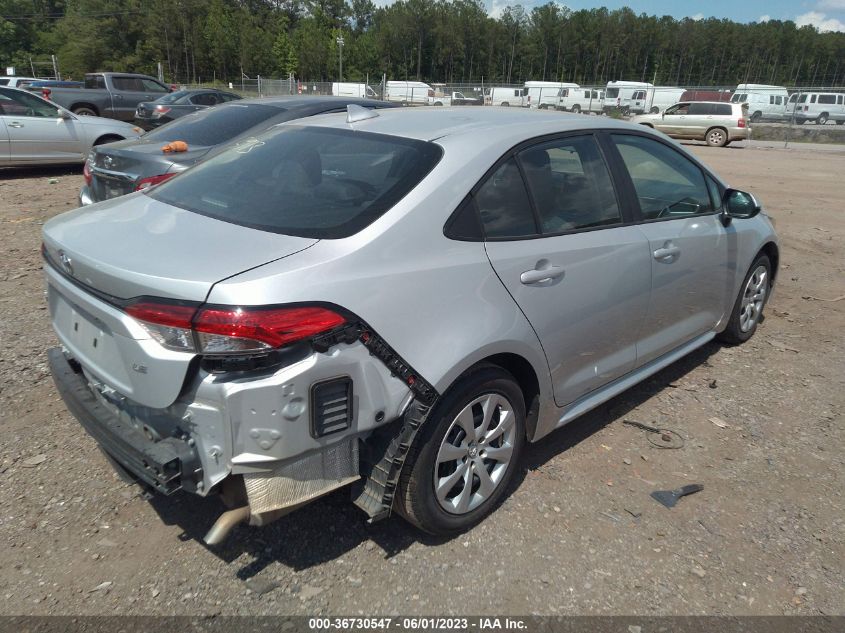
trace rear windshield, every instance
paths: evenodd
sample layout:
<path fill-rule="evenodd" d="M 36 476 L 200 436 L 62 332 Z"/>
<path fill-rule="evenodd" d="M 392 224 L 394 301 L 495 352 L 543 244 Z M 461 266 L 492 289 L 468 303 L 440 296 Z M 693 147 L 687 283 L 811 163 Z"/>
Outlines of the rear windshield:
<path fill-rule="evenodd" d="M 144 139 L 150 139 L 156 142 L 169 142 L 179 140 L 185 141 L 189 146 L 214 146 L 230 140 L 273 116 L 283 113 L 284 109 L 265 105 L 255 104 L 246 105 L 238 104 L 232 104 L 205 110 L 182 117 L 167 125 L 146 134 Z"/>
<path fill-rule="evenodd" d="M 336 239 L 350 236 L 369 225 L 393 206 L 421 181 L 442 157 L 442 149 L 433 143 L 350 130 L 292 126 L 281 126 L 259 136 L 246 139 L 198 166 L 150 191 L 149 195 L 157 200 L 213 218 L 265 231 L 321 239 Z"/>

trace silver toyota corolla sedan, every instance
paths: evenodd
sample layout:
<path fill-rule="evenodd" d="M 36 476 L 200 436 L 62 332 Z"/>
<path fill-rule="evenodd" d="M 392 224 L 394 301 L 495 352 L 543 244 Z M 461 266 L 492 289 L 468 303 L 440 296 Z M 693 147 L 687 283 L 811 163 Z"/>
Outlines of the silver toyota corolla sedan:
<path fill-rule="evenodd" d="M 78 116 L 47 100 L 21 89 L 0 87 L 0 167 L 16 167 L 37 165 L 83 163 L 93 146 L 128 139 L 138 139 L 144 131 L 126 122 L 96 117 Z"/>
<path fill-rule="evenodd" d="M 494 509 L 508 488 L 523 448 L 715 338 L 735 345 L 753 336 L 778 270 L 779 249 L 772 224 L 752 196 L 732 188 L 677 144 L 646 128 L 608 119 L 518 110 L 446 108 L 370 111 L 349 105 L 348 112 L 281 124 L 150 190 L 62 214 L 44 225 L 43 248 L 51 319 L 62 346 L 49 352 L 53 377 L 68 407 L 121 473 L 158 492 L 220 493 L 230 506 L 205 537 L 216 544 L 240 521 L 261 525 L 338 487 L 350 485 L 352 499 L 374 522 L 395 511 L 427 532 L 445 534 L 467 529 Z"/>

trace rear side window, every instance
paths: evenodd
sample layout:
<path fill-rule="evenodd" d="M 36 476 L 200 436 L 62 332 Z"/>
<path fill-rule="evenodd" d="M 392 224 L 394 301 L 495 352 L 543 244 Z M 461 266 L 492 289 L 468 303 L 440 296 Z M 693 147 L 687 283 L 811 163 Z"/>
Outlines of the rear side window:
<path fill-rule="evenodd" d="M 185 141 L 189 146 L 214 146 L 230 140 L 244 132 L 276 115 L 283 113 L 284 109 L 258 104 L 252 104 L 248 106 L 232 104 L 202 111 L 177 119 L 171 123 L 145 135 L 144 138 L 158 142 Z"/>
<path fill-rule="evenodd" d="M 616 224 L 622 221 L 609 173 L 595 140 L 591 135 L 554 141 L 527 149 L 518 155 L 544 234 L 554 234 L 567 231 Z"/>
<path fill-rule="evenodd" d="M 5 78 L 0 78 L 0 85 L 4 85 L 2 86 L 8 85 L 10 80 Z"/>
<path fill-rule="evenodd" d="M 105 78 L 101 75 L 90 75 L 85 77 L 85 89 L 106 89 Z"/>
<path fill-rule="evenodd" d="M 711 105 L 712 104 L 695 102 L 690 104 L 688 113 L 691 115 L 708 115 L 713 114 L 713 109 Z"/>
<path fill-rule="evenodd" d="M 647 220 L 711 213 L 713 206 L 702 172 L 697 165 L 676 151 L 657 141 L 639 136 L 613 134 L 613 138 L 631 177 L 638 198 L 642 216 Z"/>
<path fill-rule="evenodd" d="M 361 230 L 386 212 L 418 184 L 440 159 L 443 149 L 432 143 L 350 130 L 291 126 L 282 126 L 264 134 L 243 141 L 150 192 L 150 196 L 163 202 L 220 220 L 265 231 L 319 239 L 346 238 Z"/>
<path fill-rule="evenodd" d="M 212 106 L 218 103 L 218 96 L 214 93 L 202 93 L 194 95 L 191 99 L 191 103 L 198 105 Z"/>
<path fill-rule="evenodd" d="M 731 106 L 727 104 L 713 104 L 714 114 L 719 115 L 724 115 L 729 116 L 733 114 L 733 110 Z"/>
<path fill-rule="evenodd" d="M 836 103 L 836 95 L 830 94 L 819 95 L 818 102 L 820 104 L 825 104 L 827 105 Z"/>
<path fill-rule="evenodd" d="M 477 206 L 486 238 L 517 238 L 537 234 L 537 228 L 526 188 L 516 161 L 511 158 L 497 169 L 481 186 L 475 196 Z"/>
<path fill-rule="evenodd" d="M 132 91 L 139 92 L 144 90 L 143 85 L 139 78 L 114 76 L 112 79 L 112 83 L 115 89 L 119 91 Z"/>

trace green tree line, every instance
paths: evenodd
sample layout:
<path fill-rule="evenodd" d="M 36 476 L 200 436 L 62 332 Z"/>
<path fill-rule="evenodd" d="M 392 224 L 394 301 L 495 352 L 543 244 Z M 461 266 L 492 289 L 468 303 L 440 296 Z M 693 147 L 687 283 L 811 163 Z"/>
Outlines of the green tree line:
<path fill-rule="evenodd" d="M 243 76 L 294 77 L 312 81 L 337 81 L 339 53 L 336 37 L 343 35 L 343 80 L 378 82 L 384 73 L 388 78 L 464 83 L 520 83 L 526 80 L 573 81 L 584 85 L 603 84 L 610 80 L 643 80 L 665 85 L 728 85 L 745 82 L 791 85 L 840 85 L 845 83 L 845 33 L 820 33 L 810 26 L 800 27 L 789 21 L 742 24 L 723 19 L 692 20 L 636 14 L 628 8 L 613 11 L 603 8 L 574 11 L 553 2 L 528 10 L 517 3 L 492 18 L 479 0 L 399 0 L 385 7 L 376 7 L 371 0 L 0 0 L 0 66 L 13 65 L 28 72 L 31 59 L 43 61 L 55 53 L 63 76 L 79 78 L 86 72 L 101 70 L 132 71 L 154 74 L 160 62 L 167 80 L 175 82 L 233 81 Z"/>

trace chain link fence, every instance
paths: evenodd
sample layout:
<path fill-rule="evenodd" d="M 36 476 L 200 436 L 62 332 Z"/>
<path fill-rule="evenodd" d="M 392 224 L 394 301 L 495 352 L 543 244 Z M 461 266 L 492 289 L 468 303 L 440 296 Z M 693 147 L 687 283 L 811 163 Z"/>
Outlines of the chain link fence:
<path fill-rule="evenodd" d="M 378 99 L 410 106 L 465 106 L 518 107 L 595 115 L 605 115 L 625 119 L 638 115 L 666 116 L 666 109 L 680 102 L 730 102 L 747 104 L 746 116 L 751 138 L 758 140 L 783 141 L 805 141 L 845 144 L 845 87 L 785 87 L 742 84 L 735 86 L 694 86 L 678 87 L 658 86 L 637 82 L 613 82 L 599 86 L 580 86 L 572 83 L 530 82 L 515 84 L 478 82 L 466 83 L 427 83 L 411 81 L 387 81 L 382 77 L 366 78 L 364 82 L 314 82 L 295 79 L 265 79 L 261 77 L 215 84 L 214 87 L 233 90 L 247 97 L 302 95 L 327 95 Z"/>

